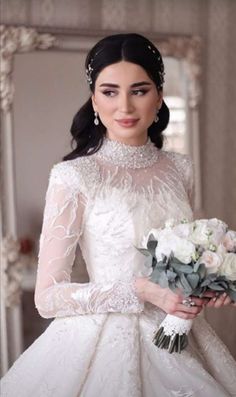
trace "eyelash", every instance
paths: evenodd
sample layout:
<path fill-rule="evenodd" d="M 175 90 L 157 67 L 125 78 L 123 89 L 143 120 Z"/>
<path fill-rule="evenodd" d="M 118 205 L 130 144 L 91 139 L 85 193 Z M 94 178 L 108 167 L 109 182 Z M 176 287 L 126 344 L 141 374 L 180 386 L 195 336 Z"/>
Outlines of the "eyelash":
<path fill-rule="evenodd" d="M 136 90 L 132 90 L 131 93 L 132 93 L 136 96 L 141 96 L 145 95 L 148 91 L 149 90 L 142 89 L 138 89 Z M 116 91 L 108 90 L 104 91 L 103 90 L 103 94 L 108 97 L 114 97 L 116 93 Z M 141 95 L 138 94 L 141 93 Z"/>

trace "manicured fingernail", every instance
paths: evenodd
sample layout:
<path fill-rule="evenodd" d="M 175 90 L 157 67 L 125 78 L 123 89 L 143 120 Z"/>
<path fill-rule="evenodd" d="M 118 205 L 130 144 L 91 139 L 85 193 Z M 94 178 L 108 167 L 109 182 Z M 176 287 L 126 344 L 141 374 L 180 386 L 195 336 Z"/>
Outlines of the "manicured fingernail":
<path fill-rule="evenodd" d="M 223 294 L 224 299 L 227 295 L 227 293 L 223 293 Z"/>
<path fill-rule="evenodd" d="M 218 297 L 214 297 L 213 300 L 213 302 L 216 302 L 217 298 Z"/>

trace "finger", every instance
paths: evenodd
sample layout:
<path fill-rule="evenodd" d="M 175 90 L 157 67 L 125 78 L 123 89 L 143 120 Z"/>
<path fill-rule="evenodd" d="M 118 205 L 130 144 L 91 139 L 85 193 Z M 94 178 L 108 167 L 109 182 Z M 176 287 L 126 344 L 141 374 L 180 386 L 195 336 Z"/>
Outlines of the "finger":
<path fill-rule="evenodd" d="M 178 306 L 178 311 L 184 312 L 185 313 L 192 314 L 196 315 L 196 314 L 200 313 L 201 309 L 202 311 L 202 306 L 193 306 L 189 307 L 182 304 L 181 304 L 179 305 Z"/>
<path fill-rule="evenodd" d="M 217 297 L 215 297 L 209 300 L 209 302 L 204 306 L 207 307 L 214 307 Z"/>
<path fill-rule="evenodd" d="M 193 319 L 197 316 L 198 312 L 197 314 L 187 313 L 180 311 L 176 311 L 174 314 L 174 315 L 183 319 Z"/>
<path fill-rule="evenodd" d="M 227 294 L 226 293 L 222 293 L 224 294 L 219 295 L 215 301 L 215 305 L 214 306 L 215 308 L 219 308 L 223 306 L 224 304 L 225 299 L 227 298 Z"/>
<path fill-rule="evenodd" d="M 202 306 L 206 305 L 209 301 L 210 298 L 199 298 L 193 297 L 191 296 L 192 301 L 197 305 L 195 306 Z"/>
<path fill-rule="evenodd" d="M 210 303 L 205 306 L 209 307 L 219 308 L 223 306 L 224 306 L 224 302 L 227 297 L 227 294 L 225 293 L 221 294 L 220 295 L 213 298 L 208 302 Z"/>
<path fill-rule="evenodd" d="M 232 304 L 230 303 L 232 302 L 230 297 L 228 295 L 225 299 L 223 305 L 224 303 L 224 306 Z"/>
<path fill-rule="evenodd" d="M 213 291 L 208 291 L 204 292 L 201 296 L 203 297 L 207 297 L 211 298 L 215 296 L 217 294 Z"/>

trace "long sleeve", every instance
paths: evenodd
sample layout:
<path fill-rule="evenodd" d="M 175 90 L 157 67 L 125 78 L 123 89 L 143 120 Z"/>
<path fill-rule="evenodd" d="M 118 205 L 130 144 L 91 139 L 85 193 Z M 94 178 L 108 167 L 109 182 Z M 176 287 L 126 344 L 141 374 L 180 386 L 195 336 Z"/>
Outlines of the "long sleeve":
<path fill-rule="evenodd" d="M 166 152 L 168 156 L 173 162 L 175 166 L 178 171 L 181 178 L 192 210 L 194 209 L 194 197 L 195 193 L 194 188 L 194 165 L 189 155 L 177 153 L 175 152 Z"/>
<path fill-rule="evenodd" d="M 47 191 L 42 230 L 40 238 L 39 260 L 35 293 L 35 304 L 41 316 L 46 318 L 79 315 L 94 313 L 121 312 L 134 313 L 142 311 L 143 305 L 138 299 L 135 292 L 134 282 L 129 282 L 117 281 L 104 284 L 100 283 L 88 283 L 84 284 L 76 283 L 71 283 L 71 273 L 78 241 L 83 229 L 83 215 L 86 202 L 83 195 L 77 187 L 79 183 L 78 171 L 65 163 L 59 163 L 52 170 Z"/>
<path fill-rule="evenodd" d="M 194 197 L 195 193 L 194 178 L 194 165 L 190 158 L 188 156 L 186 159 L 185 178 L 185 184 L 189 200 L 190 204 L 192 209 L 194 209 Z"/>

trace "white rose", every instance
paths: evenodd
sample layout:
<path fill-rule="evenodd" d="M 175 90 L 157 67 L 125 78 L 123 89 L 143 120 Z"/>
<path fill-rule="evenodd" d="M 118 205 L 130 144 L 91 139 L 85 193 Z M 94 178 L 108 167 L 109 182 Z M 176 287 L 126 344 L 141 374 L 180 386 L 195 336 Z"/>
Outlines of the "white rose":
<path fill-rule="evenodd" d="M 182 238 L 183 238 L 187 239 L 191 234 L 193 231 L 193 223 L 183 223 L 174 227 L 174 231 L 176 235 Z"/>
<path fill-rule="evenodd" d="M 192 259 L 195 254 L 195 245 L 188 241 L 183 239 L 179 239 L 179 243 L 176 247 L 175 253 L 175 257 L 180 261 L 186 264 L 190 263 Z"/>
<path fill-rule="evenodd" d="M 191 262 L 192 257 L 195 253 L 195 246 L 190 242 L 175 235 L 173 231 L 164 229 L 160 235 L 158 240 L 158 244 L 156 250 L 156 254 L 157 260 L 162 260 L 162 255 L 169 257 L 172 251 L 175 257 L 182 262 L 187 264 L 187 263 Z"/>
<path fill-rule="evenodd" d="M 226 223 L 222 222 L 222 221 L 215 218 L 211 218 L 213 219 L 209 219 L 208 224 L 208 228 L 210 232 L 209 241 L 210 244 L 212 244 L 216 246 L 221 242 L 226 232 L 227 228 L 227 227 Z"/>
<path fill-rule="evenodd" d="M 223 258 L 224 256 L 227 252 L 227 251 L 224 245 L 223 244 L 219 244 L 216 250 L 216 252 L 217 254 L 222 256 Z"/>
<path fill-rule="evenodd" d="M 198 220 L 200 221 L 195 221 L 193 225 L 193 231 L 189 237 L 190 241 L 191 241 L 195 244 L 206 246 L 208 245 L 209 237 L 209 230 L 207 226 L 207 220 Z"/>
<path fill-rule="evenodd" d="M 158 261 L 161 260 L 162 260 L 162 256 L 164 255 L 168 257 L 173 249 L 173 239 L 174 235 L 172 231 L 173 230 L 166 229 L 162 229 L 158 235 L 158 244 L 156 248 L 156 252 L 155 253 Z"/>
<path fill-rule="evenodd" d="M 235 281 L 236 279 L 236 254 L 232 253 L 229 253 L 225 255 L 223 262 L 220 268 L 220 274 L 224 276 L 228 279 L 232 281 Z"/>
<path fill-rule="evenodd" d="M 222 256 L 214 252 L 206 250 L 207 251 L 204 251 L 200 259 L 200 263 L 204 263 L 206 267 L 207 273 L 207 274 L 216 273 L 217 273 L 219 269 L 222 262 Z"/>
<path fill-rule="evenodd" d="M 231 230 L 229 230 L 225 235 L 222 242 L 227 251 L 233 252 L 236 251 L 236 232 Z"/>
<path fill-rule="evenodd" d="M 176 222 L 175 221 L 173 218 L 170 219 L 165 222 L 165 228 L 173 228 Z"/>

